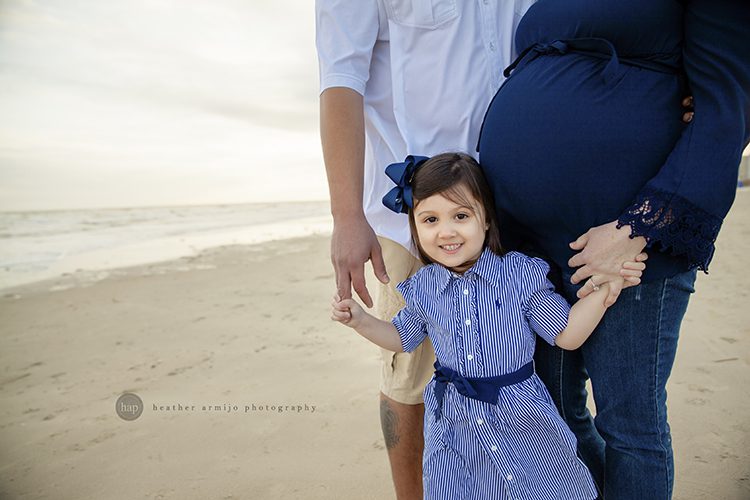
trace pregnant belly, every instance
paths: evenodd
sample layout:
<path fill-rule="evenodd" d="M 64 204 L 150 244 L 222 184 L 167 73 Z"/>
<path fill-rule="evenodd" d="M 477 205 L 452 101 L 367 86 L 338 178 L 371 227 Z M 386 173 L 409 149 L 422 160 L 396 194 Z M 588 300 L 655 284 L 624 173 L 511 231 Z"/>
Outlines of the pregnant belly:
<path fill-rule="evenodd" d="M 680 102 L 682 94 L 677 76 L 621 65 L 619 76 L 614 81 L 604 82 L 601 70 L 605 62 L 575 54 L 562 56 L 543 56 L 533 61 L 508 80 L 498 93 L 488 110 L 480 140 L 480 160 L 495 194 L 497 207 L 543 238 L 548 230 L 561 231 L 576 236 L 590 227 L 614 220 L 633 200 L 636 194 L 657 172 L 668 156 L 683 128 Z"/>

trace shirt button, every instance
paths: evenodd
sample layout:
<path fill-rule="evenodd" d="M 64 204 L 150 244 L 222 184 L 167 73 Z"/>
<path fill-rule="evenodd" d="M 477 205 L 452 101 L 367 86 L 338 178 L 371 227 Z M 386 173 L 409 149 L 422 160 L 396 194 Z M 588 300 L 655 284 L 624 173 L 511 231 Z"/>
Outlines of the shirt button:
<path fill-rule="evenodd" d="M 485 422 L 484 421 L 482 418 L 478 418 L 477 421 L 478 424 L 481 425 Z"/>
<path fill-rule="evenodd" d="M 489 2 L 489 0 L 483 0 L 483 2 L 486 6 Z"/>
<path fill-rule="evenodd" d="M 494 51 L 495 49 L 495 44 L 492 42 L 490 42 L 489 47 L 491 51 Z"/>
<path fill-rule="evenodd" d="M 471 321 L 470 319 L 466 319 L 465 322 L 465 323 L 467 326 L 471 325 Z"/>
<path fill-rule="evenodd" d="M 497 449 L 497 446 L 493 445 L 492 447 L 491 445 L 491 451 L 497 451 L 498 447 Z"/>
<path fill-rule="evenodd" d="M 469 290 L 468 289 L 464 289 L 463 292 L 464 295 L 468 295 L 469 294 Z"/>
<path fill-rule="evenodd" d="M 512 481 L 513 479 L 513 478 L 512 474 L 508 474 L 506 477 L 508 481 Z"/>
<path fill-rule="evenodd" d="M 474 355 L 470 354 L 468 356 L 467 354 L 467 359 L 469 360 L 473 360 L 473 356 Z"/>

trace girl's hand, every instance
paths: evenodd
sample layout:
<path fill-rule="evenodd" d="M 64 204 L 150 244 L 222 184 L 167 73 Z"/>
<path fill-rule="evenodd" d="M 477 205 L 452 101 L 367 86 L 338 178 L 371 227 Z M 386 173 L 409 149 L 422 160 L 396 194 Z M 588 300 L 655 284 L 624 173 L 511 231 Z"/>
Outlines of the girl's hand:
<path fill-rule="evenodd" d="M 641 281 L 642 272 L 646 269 L 646 264 L 643 262 L 648 259 L 648 254 L 641 252 L 635 259 L 635 261 L 624 262 L 619 274 L 626 280 L 622 289 L 639 285 Z"/>
<path fill-rule="evenodd" d="M 357 302 L 352 299 L 341 299 L 339 295 L 335 294 L 331 303 L 332 307 L 332 313 L 331 318 L 333 321 L 337 321 L 345 325 L 356 329 L 365 313 L 361 306 Z"/>

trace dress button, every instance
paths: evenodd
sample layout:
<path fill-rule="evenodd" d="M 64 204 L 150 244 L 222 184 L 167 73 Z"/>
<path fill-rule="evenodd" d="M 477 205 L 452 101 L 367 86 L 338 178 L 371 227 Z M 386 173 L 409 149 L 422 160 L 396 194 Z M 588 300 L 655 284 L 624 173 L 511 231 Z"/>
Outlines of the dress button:
<path fill-rule="evenodd" d="M 474 355 L 470 354 L 468 356 L 467 354 L 467 359 L 469 360 L 473 360 L 473 356 Z"/>
<path fill-rule="evenodd" d="M 465 324 L 468 325 L 466 326 L 471 325 L 471 321 L 470 319 L 466 319 L 465 322 Z"/>
<path fill-rule="evenodd" d="M 498 447 L 497 449 L 497 446 L 493 445 L 492 447 L 491 445 L 491 451 L 497 451 Z"/>
<path fill-rule="evenodd" d="M 464 295 L 468 295 L 469 294 L 469 290 L 468 289 L 464 289 L 463 292 Z"/>
<path fill-rule="evenodd" d="M 477 421 L 478 424 L 481 425 L 485 422 L 484 421 L 482 418 L 478 418 Z"/>
<path fill-rule="evenodd" d="M 508 481 L 512 481 L 513 479 L 513 478 L 512 474 L 508 474 L 506 477 Z"/>

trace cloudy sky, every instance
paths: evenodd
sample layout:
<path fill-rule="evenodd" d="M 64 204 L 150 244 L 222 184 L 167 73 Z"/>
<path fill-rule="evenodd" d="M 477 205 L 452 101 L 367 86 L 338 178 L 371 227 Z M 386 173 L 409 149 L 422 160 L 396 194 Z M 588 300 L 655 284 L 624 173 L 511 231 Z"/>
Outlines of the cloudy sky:
<path fill-rule="evenodd" d="M 317 130 L 317 64 L 315 58 L 313 0 L 0 0 L 0 210 L 24 210 L 326 199 L 327 192 Z"/>

